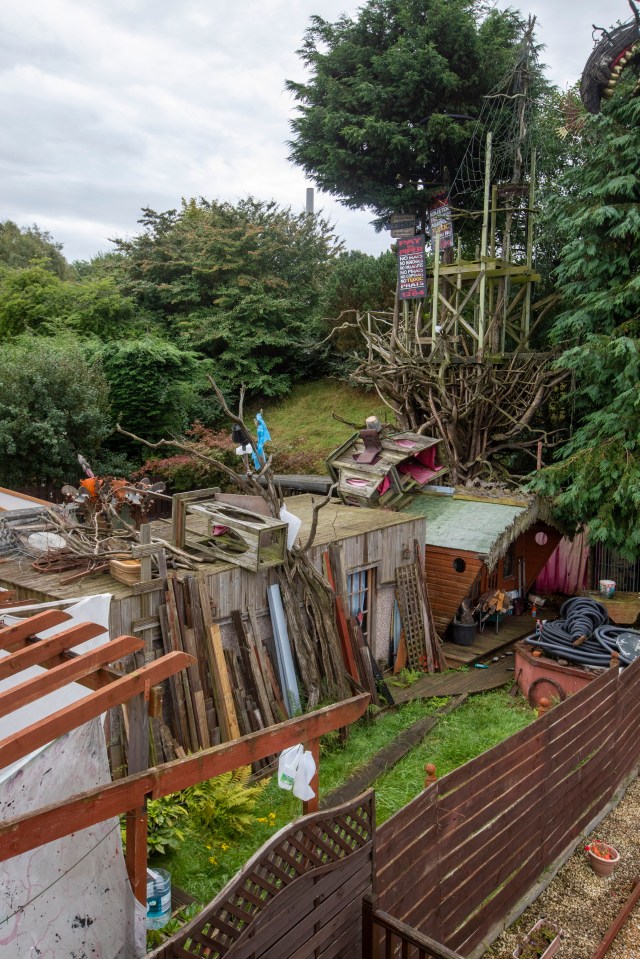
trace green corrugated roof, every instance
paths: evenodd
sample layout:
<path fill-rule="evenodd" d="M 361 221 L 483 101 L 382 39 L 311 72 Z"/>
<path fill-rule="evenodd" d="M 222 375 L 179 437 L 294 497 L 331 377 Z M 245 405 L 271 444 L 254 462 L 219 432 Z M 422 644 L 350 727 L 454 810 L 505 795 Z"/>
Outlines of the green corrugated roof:
<path fill-rule="evenodd" d="M 444 495 L 417 495 L 403 508 L 402 512 L 425 516 L 426 530 L 425 537 L 427 545 L 446 547 L 477 553 L 481 555 L 489 555 L 499 539 L 528 508 L 515 506 L 459 499 Z"/>

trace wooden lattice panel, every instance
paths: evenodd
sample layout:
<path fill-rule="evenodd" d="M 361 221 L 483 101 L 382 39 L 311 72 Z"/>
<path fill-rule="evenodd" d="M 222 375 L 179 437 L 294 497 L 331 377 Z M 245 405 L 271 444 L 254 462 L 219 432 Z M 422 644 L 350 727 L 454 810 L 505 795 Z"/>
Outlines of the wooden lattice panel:
<path fill-rule="evenodd" d="M 360 914 L 362 895 L 371 888 L 373 871 L 373 840 L 375 828 L 374 793 L 370 791 L 353 802 L 305 817 L 279 833 L 252 858 L 234 880 L 193 920 L 151 955 L 156 959 L 223 959 L 256 959 L 274 956 L 284 959 L 290 954 L 302 955 L 299 950 L 307 935 L 312 939 L 317 923 L 320 927 L 330 919 L 337 932 L 341 912 L 345 912 L 342 935 L 358 936 L 359 928 L 353 917 Z M 349 955 L 350 944 L 345 953 L 333 948 L 331 956 Z"/>
<path fill-rule="evenodd" d="M 410 667 L 417 670 L 426 668 L 427 651 L 426 646 L 426 627 L 423 616 L 423 606 L 420 586 L 418 578 L 420 574 L 416 564 L 399 567 L 396 570 L 396 595 L 402 623 L 404 629 L 407 652 L 407 660 Z"/>

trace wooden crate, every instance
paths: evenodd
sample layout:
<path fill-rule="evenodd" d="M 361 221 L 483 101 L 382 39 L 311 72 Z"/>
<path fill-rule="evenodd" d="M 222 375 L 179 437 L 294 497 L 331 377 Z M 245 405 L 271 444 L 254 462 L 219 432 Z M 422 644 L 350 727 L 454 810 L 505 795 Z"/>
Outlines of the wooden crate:
<path fill-rule="evenodd" d="M 140 560 L 134 559 L 123 560 L 113 559 L 109 563 L 109 571 L 112 577 L 123 584 L 130 585 L 140 582 L 141 578 L 141 564 Z"/>
<path fill-rule="evenodd" d="M 206 548 L 220 559 L 256 572 L 281 564 L 285 560 L 288 525 L 284 522 L 249 511 L 230 504 L 216 502 L 187 505 L 187 511 L 206 514 L 211 538 L 206 542 Z M 213 531 L 223 528 L 227 531 L 216 535 Z"/>

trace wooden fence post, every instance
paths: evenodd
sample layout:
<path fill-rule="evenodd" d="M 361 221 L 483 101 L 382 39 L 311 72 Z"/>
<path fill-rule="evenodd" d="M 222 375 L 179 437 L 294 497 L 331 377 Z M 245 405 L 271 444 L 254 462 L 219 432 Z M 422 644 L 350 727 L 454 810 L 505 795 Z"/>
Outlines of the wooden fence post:
<path fill-rule="evenodd" d="M 320 744 L 320 738 L 314 738 L 304 745 L 312 753 L 315 763 L 316 769 L 310 783 L 310 787 L 314 792 L 314 798 L 308 801 L 303 801 L 303 815 L 310 813 L 317 812 L 319 808 L 319 798 L 318 794 L 319 784 Z"/>
<path fill-rule="evenodd" d="M 374 893 L 367 893 L 363 896 L 362 905 L 362 959 L 375 959 L 378 951 L 376 947 L 374 931 L 374 914 L 379 902 L 379 896 Z"/>

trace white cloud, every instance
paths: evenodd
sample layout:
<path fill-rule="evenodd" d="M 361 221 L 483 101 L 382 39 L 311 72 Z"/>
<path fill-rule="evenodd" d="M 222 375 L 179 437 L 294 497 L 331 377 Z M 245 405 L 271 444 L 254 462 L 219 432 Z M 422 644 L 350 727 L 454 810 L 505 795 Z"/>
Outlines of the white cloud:
<path fill-rule="evenodd" d="M 2 187 L 0 216 L 24 224 L 36 222 L 63 242 L 68 258 L 85 257 L 109 248 L 107 237 L 134 233 L 141 206 L 168 209 L 178 205 L 181 197 L 202 196 L 233 201 L 249 194 L 303 210 L 307 183 L 303 173 L 286 161 L 292 100 L 284 88 L 285 79 L 302 77 L 302 66 L 296 54 L 313 13 L 334 21 L 343 11 L 354 15 L 360 0 L 246 0 L 241 4 L 208 0 L 5 0 L 0 38 L 0 172 Z M 529 10 L 538 16 L 539 32 L 554 83 L 575 82 L 591 49 L 591 23 L 630 15 L 623 0 L 605 14 L 600 0 L 529 0 Z M 351 247 L 376 253 L 388 247 L 388 236 L 375 234 L 369 223 L 372 214 L 347 211 L 331 198 L 318 197 L 315 208 L 322 207 Z"/>

